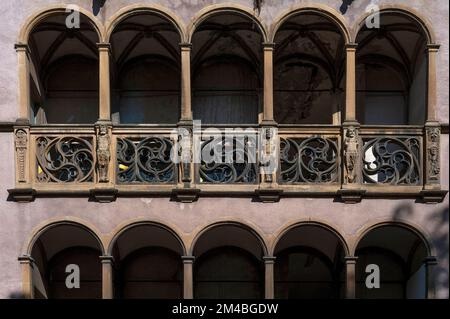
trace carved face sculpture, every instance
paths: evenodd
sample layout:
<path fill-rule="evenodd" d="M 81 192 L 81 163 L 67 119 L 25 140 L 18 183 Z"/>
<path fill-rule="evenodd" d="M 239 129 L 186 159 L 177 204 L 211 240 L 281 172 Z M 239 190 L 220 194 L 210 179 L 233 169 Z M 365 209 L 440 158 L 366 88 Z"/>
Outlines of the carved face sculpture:
<path fill-rule="evenodd" d="M 100 135 L 106 135 L 107 133 L 107 127 L 105 126 L 100 126 Z"/>
<path fill-rule="evenodd" d="M 347 137 L 351 138 L 355 138 L 356 134 L 356 132 L 354 128 L 349 128 L 347 131 Z"/>

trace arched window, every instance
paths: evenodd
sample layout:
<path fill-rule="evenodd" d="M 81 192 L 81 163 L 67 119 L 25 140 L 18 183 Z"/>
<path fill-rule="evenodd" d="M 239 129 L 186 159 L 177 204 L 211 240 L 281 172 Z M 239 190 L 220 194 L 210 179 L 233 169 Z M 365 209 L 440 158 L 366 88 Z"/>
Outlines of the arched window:
<path fill-rule="evenodd" d="M 426 298 L 426 272 L 425 259 L 427 256 L 427 248 L 423 240 L 417 234 L 410 230 L 405 228 L 393 225 L 386 225 L 374 229 L 367 233 L 359 243 L 357 247 L 356 254 L 358 257 L 356 265 L 356 297 L 363 299 L 422 299 Z M 368 265 L 376 265 L 379 269 L 379 288 L 375 289 L 370 289 L 366 284 L 366 279 L 369 274 L 365 272 Z"/>
<path fill-rule="evenodd" d="M 81 299 L 94 298 L 98 299 L 102 298 L 102 267 L 100 259 L 102 252 L 98 239 L 87 230 L 81 226 L 74 224 L 63 224 L 56 225 L 45 231 L 35 242 L 31 252 L 31 255 L 35 262 L 36 267 L 33 267 L 33 286 L 35 298 L 64 299 Z M 74 279 L 69 281 L 74 284 L 79 277 L 79 288 L 71 288 L 66 285 L 66 279 L 72 274 Z M 79 271 L 70 268 L 66 268 L 71 265 L 75 265 Z"/>
<path fill-rule="evenodd" d="M 198 26 L 193 36 L 192 62 L 193 118 L 207 124 L 258 124 L 258 114 L 261 110 L 262 104 L 262 35 L 255 22 L 242 15 L 231 13 L 221 13 L 208 18 Z"/>
<path fill-rule="evenodd" d="M 344 100 L 345 51 L 344 46 L 345 40 L 339 27 L 327 17 L 313 12 L 306 12 L 297 14 L 289 18 L 281 25 L 276 34 L 275 39 L 274 64 L 274 111 L 275 121 L 281 124 L 340 124 L 340 115 Z"/>
<path fill-rule="evenodd" d="M 324 228 L 313 225 L 301 225 L 288 231 L 278 242 L 274 253 L 277 258 L 275 264 L 275 297 L 281 299 L 300 299 L 304 298 L 325 299 L 336 299 L 341 298 L 344 294 L 344 265 L 343 260 L 345 253 L 344 247 L 340 239 L 330 231 Z"/>
<path fill-rule="evenodd" d="M 112 250 L 115 262 L 114 291 L 114 298 L 135 299 L 160 299 L 164 298 L 175 299 L 183 298 L 183 268 L 181 256 L 183 252 L 179 239 L 174 236 L 169 230 L 152 224 L 138 224 L 126 230 L 116 239 Z"/>
<path fill-rule="evenodd" d="M 358 44 L 356 58 L 357 119 L 361 124 L 384 125 L 424 125 L 426 110 L 427 66 L 426 49 L 427 40 L 421 27 L 409 17 L 398 13 L 388 12 L 381 12 L 380 21 L 380 28 L 368 28 L 365 24 L 359 32 L 356 40 Z"/>
<path fill-rule="evenodd" d="M 114 123 L 135 124 L 174 124 L 178 122 L 180 113 L 180 51 L 178 46 L 181 41 L 179 33 L 172 23 L 163 17 L 149 12 L 150 13 L 136 13 L 126 18 L 116 26 L 111 37 L 113 60 L 111 73 L 113 90 L 112 97 L 112 119 Z"/>
<path fill-rule="evenodd" d="M 98 34 L 88 18 L 80 13 L 80 28 L 67 28 L 66 23 L 67 14 L 56 13 L 41 21 L 32 31 L 29 38 L 29 44 L 31 60 L 30 67 L 30 79 L 31 123 L 36 124 L 86 124 L 95 123 L 98 119 L 99 100 L 98 95 L 99 86 L 98 63 L 98 50 L 96 45 L 99 41 Z"/>
<path fill-rule="evenodd" d="M 248 230 L 235 225 L 219 225 L 203 233 L 195 244 L 194 253 L 196 260 L 194 264 L 194 297 L 200 299 L 259 299 L 264 297 L 264 265 L 262 261 L 263 251 L 261 244 L 258 238 Z"/>

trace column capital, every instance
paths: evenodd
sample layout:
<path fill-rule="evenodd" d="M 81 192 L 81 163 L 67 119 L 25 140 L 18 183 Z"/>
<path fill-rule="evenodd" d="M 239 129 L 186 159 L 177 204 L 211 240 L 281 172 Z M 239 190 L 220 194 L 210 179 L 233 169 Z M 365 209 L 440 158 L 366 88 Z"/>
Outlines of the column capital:
<path fill-rule="evenodd" d="M 361 124 L 356 120 L 346 120 L 342 123 L 342 127 L 347 128 L 347 127 L 351 127 L 360 128 Z"/>
<path fill-rule="evenodd" d="M 181 256 L 181 258 L 184 264 L 193 264 L 195 260 L 195 256 Z"/>
<path fill-rule="evenodd" d="M 111 44 L 109 43 L 97 43 L 97 48 L 98 46 L 99 51 L 106 51 L 111 52 Z"/>
<path fill-rule="evenodd" d="M 273 256 L 263 256 L 262 258 L 265 264 L 274 264 L 276 260 L 277 257 Z"/>
<path fill-rule="evenodd" d="M 114 262 L 114 257 L 109 255 L 103 255 L 99 257 L 101 261 L 102 264 L 113 264 Z"/>
<path fill-rule="evenodd" d="M 30 51 L 28 44 L 20 43 L 16 43 L 14 46 L 14 47 L 17 53 L 18 52 L 24 52 L 29 53 Z"/>
<path fill-rule="evenodd" d="M 349 51 L 356 51 L 356 50 L 358 46 L 358 44 L 356 43 L 346 43 L 345 46 L 346 50 Z"/>
<path fill-rule="evenodd" d="M 429 256 L 424 259 L 424 263 L 428 266 L 433 266 L 438 264 L 437 258 L 434 256 Z"/>
<path fill-rule="evenodd" d="M 25 255 L 27 254 L 23 255 L 22 255 L 18 257 L 18 262 L 19 260 L 20 264 L 34 264 L 35 262 L 35 260 L 29 255 Z"/>
<path fill-rule="evenodd" d="M 428 52 L 438 52 L 440 48 L 440 44 L 427 44 L 426 47 Z"/>
<path fill-rule="evenodd" d="M 345 263 L 348 264 L 356 264 L 356 262 L 358 258 L 357 256 L 345 256 L 344 259 Z"/>
<path fill-rule="evenodd" d="M 179 45 L 183 52 L 184 51 L 190 51 L 192 48 L 192 43 L 188 43 L 184 42 L 183 43 L 179 43 Z"/>
<path fill-rule="evenodd" d="M 264 50 L 271 51 L 273 51 L 275 47 L 276 44 L 273 42 L 263 42 L 262 45 Z"/>
<path fill-rule="evenodd" d="M 430 121 L 426 121 L 425 123 L 425 127 L 437 127 L 441 128 L 441 126 L 442 126 L 440 122 L 436 120 L 432 120 Z"/>

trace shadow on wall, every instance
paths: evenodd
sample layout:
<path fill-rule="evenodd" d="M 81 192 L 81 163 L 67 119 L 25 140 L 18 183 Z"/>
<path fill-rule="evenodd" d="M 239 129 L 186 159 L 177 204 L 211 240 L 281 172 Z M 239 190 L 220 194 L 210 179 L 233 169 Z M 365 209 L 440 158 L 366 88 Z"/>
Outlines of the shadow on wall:
<path fill-rule="evenodd" d="M 15 291 L 17 292 L 13 292 L 9 294 L 9 299 L 24 299 L 24 296 L 22 292 L 19 292 Z"/>
<path fill-rule="evenodd" d="M 99 14 L 100 10 L 104 5 L 106 1 L 107 0 L 93 0 L 92 9 L 93 9 L 93 13 L 96 17 Z"/>
<path fill-rule="evenodd" d="M 437 298 L 449 298 L 449 274 L 448 269 L 443 265 L 448 265 L 449 257 L 449 240 L 448 236 L 449 230 L 449 208 L 448 206 L 431 213 L 428 219 L 428 223 L 435 226 L 430 232 L 433 236 L 433 244 L 435 248 L 439 264 L 435 267 L 436 289 Z M 396 208 L 392 216 L 394 221 L 408 220 L 413 217 L 414 213 L 411 204 L 402 204 Z"/>

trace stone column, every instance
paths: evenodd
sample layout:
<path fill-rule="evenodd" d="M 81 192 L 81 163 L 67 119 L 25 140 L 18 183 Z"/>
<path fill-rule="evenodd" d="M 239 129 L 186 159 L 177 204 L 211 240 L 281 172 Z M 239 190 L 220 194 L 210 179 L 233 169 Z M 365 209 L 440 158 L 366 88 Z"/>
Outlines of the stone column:
<path fill-rule="evenodd" d="M 436 297 L 435 294 L 435 273 L 434 271 L 437 264 L 437 260 L 435 256 L 430 256 L 425 259 L 426 275 L 426 298 L 429 299 L 433 299 Z"/>
<path fill-rule="evenodd" d="M 268 256 L 263 257 L 263 258 L 265 266 L 265 299 L 274 299 L 274 266 L 276 258 L 277 257 L 269 256 Z"/>
<path fill-rule="evenodd" d="M 19 105 L 18 114 L 18 120 L 28 122 L 30 114 L 30 71 L 29 50 L 28 45 L 24 44 L 16 44 L 15 47 L 18 56 L 19 76 L 18 83 L 19 81 L 19 90 L 18 101 Z"/>
<path fill-rule="evenodd" d="M 191 52 L 192 46 L 189 42 L 180 44 L 181 52 L 181 122 L 191 122 L 192 120 L 191 91 Z"/>
<path fill-rule="evenodd" d="M 195 258 L 194 256 L 182 256 L 183 266 L 183 298 L 186 299 L 193 299 L 194 294 L 193 293 L 193 265 Z"/>
<path fill-rule="evenodd" d="M 114 297 L 114 283 L 113 278 L 114 276 L 113 271 L 114 273 L 113 266 L 114 260 L 113 256 L 100 256 L 100 258 L 102 265 L 102 298 L 105 299 L 113 299 Z"/>
<path fill-rule="evenodd" d="M 22 271 L 22 294 L 24 299 L 32 299 L 34 298 L 34 294 L 33 273 L 34 261 L 32 257 L 28 255 L 23 255 L 18 258 L 19 261 L 21 265 Z"/>
<path fill-rule="evenodd" d="M 348 299 L 355 299 L 356 297 L 356 262 L 358 257 L 352 256 L 347 256 L 343 259 L 345 260 L 346 274 L 345 281 L 345 298 Z"/>
<path fill-rule="evenodd" d="M 436 122 L 436 113 L 437 93 L 437 89 L 436 84 L 437 86 L 436 78 L 437 78 L 436 74 L 437 70 L 436 65 L 437 55 L 439 51 L 439 45 L 435 44 L 427 44 L 428 66 L 428 75 L 427 98 L 427 117 L 426 122 Z"/>
<path fill-rule="evenodd" d="M 425 126 L 425 134 L 424 141 L 425 146 L 424 150 L 425 154 L 424 173 L 424 187 L 422 193 L 423 200 L 428 203 L 434 203 L 441 202 L 445 196 L 446 192 L 441 190 L 440 179 L 440 143 L 441 127 L 436 115 L 437 94 L 436 69 L 437 68 L 436 61 L 439 50 L 439 45 L 433 44 L 427 45 L 428 65 L 427 102 L 427 116 Z"/>
<path fill-rule="evenodd" d="M 264 102 L 263 117 L 262 123 L 272 125 L 274 124 L 273 97 L 273 59 L 274 43 L 263 43 L 264 51 L 264 93 L 263 98 Z"/>
<path fill-rule="evenodd" d="M 345 122 L 356 122 L 356 52 L 357 44 L 350 43 L 346 45 L 346 90 L 345 94 L 346 98 L 345 103 Z"/>
<path fill-rule="evenodd" d="M 98 43 L 99 55 L 99 122 L 111 122 L 111 100 L 110 77 L 110 57 L 111 47 L 109 43 Z"/>

